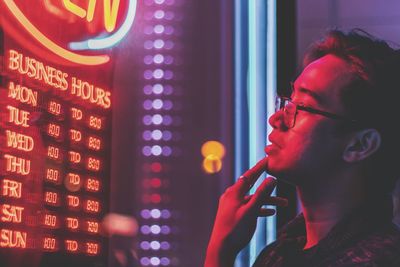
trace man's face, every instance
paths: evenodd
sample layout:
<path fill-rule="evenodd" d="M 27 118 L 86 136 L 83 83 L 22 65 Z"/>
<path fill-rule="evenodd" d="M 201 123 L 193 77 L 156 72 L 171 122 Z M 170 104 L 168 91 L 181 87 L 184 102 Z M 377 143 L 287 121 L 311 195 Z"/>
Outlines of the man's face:
<path fill-rule="evenodd" d="M 342 154 L 346 144 L 346 138 L 337 131 L 339 121 L 298 109 L 294 126 L 289 129 L 282 124 L 283 111 L 279 111 L 270 117 L 269 122 L 274 129 L 268 137 L 272 144 L 267 146 L 265 150 L 269 157 L 268 166 L 269 173 L 283 179 L 296 184 L 331 174 L 343 163 Z M 349 83 L 353 76 L 350 66 L 344 60 L 332 55 L 327 55 L 307 65 L 296 81 L 291 98 L 294 103 L 337 114 L 346 115 L 340 97 L 341 90 Z"/>

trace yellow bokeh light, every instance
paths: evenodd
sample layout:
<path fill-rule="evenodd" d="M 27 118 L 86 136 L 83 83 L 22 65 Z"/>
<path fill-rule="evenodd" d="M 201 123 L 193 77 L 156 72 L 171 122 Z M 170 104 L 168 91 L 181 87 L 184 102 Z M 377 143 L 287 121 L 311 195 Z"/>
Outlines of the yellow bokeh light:
<path fill-rule="evenodd" d="M 203 161 L 203 163 L 202 165 L 205 172 L 210 174 L 219 172 L 222 168 L 222 162 L 220 158 L 215 155 L 211 154 L 212 155 L 208 155 Z"/>
<path fill-rule="evenodd" d="M 209 155 L 213 155 L 221 159 L 224 157 L 225 153 L 225 149 L 224 145 L 217 141 L 208 141 L 204 143 L 201 149 L 201 154 L 202 152 L 203 157 L 208 157 Z"/>

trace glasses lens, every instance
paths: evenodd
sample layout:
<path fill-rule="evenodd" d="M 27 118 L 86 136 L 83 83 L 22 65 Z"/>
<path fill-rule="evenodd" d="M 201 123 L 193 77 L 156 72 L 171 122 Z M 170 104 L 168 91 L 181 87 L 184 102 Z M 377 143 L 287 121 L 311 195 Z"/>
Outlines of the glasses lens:
<path fill-rule="evenodd" d="M 281 97 L 277 97 L 276 99 L 275 108 L 275 112 L 281 111 L 282 109 L 283 113 L 283 120 L 285 127 L 290 128 L 294 127 L 296 112 L 296 105 L 291 102 L 288 98 Z"/>
<path fill-rule="evenodd" d="M 285 125 L 287 128 L 291 128 L 294 126 L 296 113 L 296 105 L 291 102 L 290 100 L 286 99 L 283 101 L 285 102 L 284 107 L 284 118 L 283 118 Z"/>

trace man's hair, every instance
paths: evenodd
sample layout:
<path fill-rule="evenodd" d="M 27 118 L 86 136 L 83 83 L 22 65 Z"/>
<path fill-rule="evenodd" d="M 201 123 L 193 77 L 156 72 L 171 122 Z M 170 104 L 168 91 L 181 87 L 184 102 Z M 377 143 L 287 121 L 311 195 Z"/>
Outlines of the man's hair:
<path fill-rule="evenodd" d="M 329 54 L 339 57 L 349 63 L 354 74 L 353 79 L 341 92 L 341 99 L 346 111 L 346 115 L 358 121 L 355 129 L 372 128 L 378 130 L 381 135 L 381 147 L 373 156 L 366 160 L 366 171 L 369 177 L 368 184 L 370 190 L 376 194 L 382 193 L 386 194 L 390 193 L 398 176 L 398 172 L 400 165 L 400 115 L 400 52 L 388 45 L 388 43 L 375 37 L 360 29 L 354 29 L 348 32 L 333 30 L 329 31 L 323 39 L 313 44 L 304 59 L 305 66 L 317 59 Z"/>

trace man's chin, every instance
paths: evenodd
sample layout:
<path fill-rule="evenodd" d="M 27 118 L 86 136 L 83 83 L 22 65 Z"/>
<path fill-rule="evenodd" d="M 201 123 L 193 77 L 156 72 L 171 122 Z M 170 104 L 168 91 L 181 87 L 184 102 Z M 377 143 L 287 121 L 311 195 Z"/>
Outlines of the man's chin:
<path fill-rule="evenodd" d="M 274 177 L 279 181 L 280 181 L 296 186 L 299 184 L 298 176 L 295 175 L 295 174 L 287 172 L 287 170 L 285 170 L 272 167 L 274 166 L 269 166 L 268 170 L 268 174 Z"/>

